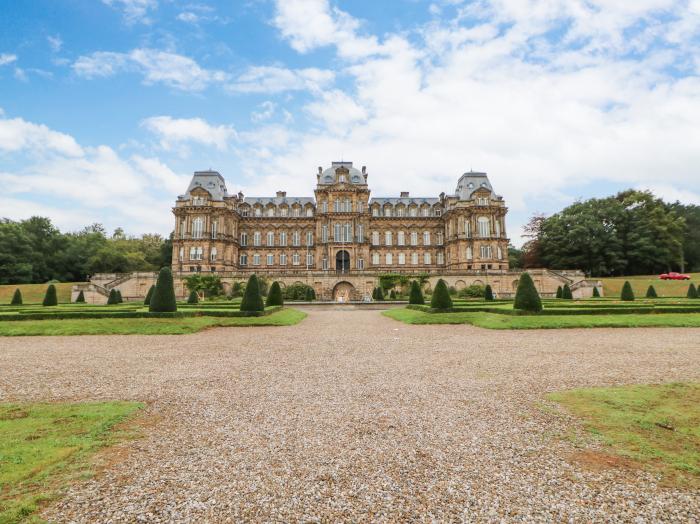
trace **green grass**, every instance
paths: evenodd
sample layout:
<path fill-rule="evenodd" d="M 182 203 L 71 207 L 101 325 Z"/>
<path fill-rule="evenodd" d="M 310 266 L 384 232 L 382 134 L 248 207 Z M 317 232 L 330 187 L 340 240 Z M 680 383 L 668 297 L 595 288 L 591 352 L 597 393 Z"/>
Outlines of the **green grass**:
<path fill-rule="evenodd" d="M 13 284 L 11 285 L 0 285 L 0 304 L 9 304 L 16 289 L 20 288 L 23 298 L 25 304 L 35 303 L 33 304 L 42 304 L 48 284 Z M 71 288 L 78 283 L 58 283 L 53 286 L 55 286 L 59 303 L 69 303 L 71 298 Z"/>
<path fill-rule="evenodd" d="M 479 327 L 491 329 L 550 329 L 573 328 L 628 327 L 700 327 L 700 314 L 694 313 L 684 314 L 668 313 L 664 314 L 586 315 L 551 315 L 547 316 L 531 315 L 516 316 L 477 312 L 437 313 L 431 313 L 401 308 L 386 310 L 382 314 L 390 318 L 409 324 L 469 324 Z"/>
<path fill-rule="evenodd" d="M 96 403 L 8 404 L 0 404 L 0 524 L 40 521 L 35 515 L 41 504 L 56 497 L 59 491 L 72 481 L 90 474 L 92 456 L 99 449 L 130 436 L 126 430 L 115 431 L 115 426 L 136 412 L 143 405 L 131 402 L 103 402 Z"/>
<path fill-rule="evenodd" d="M 620 387 L 582 389 L 549 394 L 549 399 L 559 403 L 572 413 L 583 420 L 587 429 L 614 453 L 631 460 L 647 469 L 661 474 L 673 483 L 688 486 L 700 487 L 700 384 L 674 384 L 661 385 L 640 385 Z"/>
<path fill-rule="evenodd" d="M 693 282 L 697 285 L 700 281 L 700 273 L 690 273 L 692 281 L 664 281 L 659 279 L 657 275 L 649 275 L 622 277 L 616 277 L 604 278 L 598 279 L 603 282 L 604 294 L 607 297 L 619 298 L 624 281 L 629 281 L 637 298 L 641 298 L 645 296 L 649 285 L 653 285 L 660 297 L 685 297 L 690 283 Z"/>
<path fill-rule="evenodd" d="M 256 317 L 213 317 L 167 318 L 148 318 L 118 319 L 114 318 L 98 319 L 29 320 L 21 321 L 8 321 L 0 322 L 0 336 L 64 335 L 91 335 L 134 334 L 149 335 L 172 334 L 185 334 L 194 333 L 210 327 L 249 326 L 285 326 L 297 324 L 305 318 L 306 314 L 298 310 L 286 308 L 266 316 Z"/>

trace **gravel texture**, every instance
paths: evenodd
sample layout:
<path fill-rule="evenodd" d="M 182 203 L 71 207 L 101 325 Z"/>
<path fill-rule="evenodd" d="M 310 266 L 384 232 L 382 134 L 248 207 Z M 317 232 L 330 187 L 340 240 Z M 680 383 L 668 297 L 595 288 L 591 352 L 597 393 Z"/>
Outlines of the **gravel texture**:
<path fill-rule="evenodd" d="M 547 392 L 576 387 L 700 379 L 700 329 L 614 329 L 547 331 L 489 331 L 467 326 L 410 326 L 382 317 L 378 311 L 312 310 L 298 327 L 221 328 L 184 336 L 109 336 L 0 338 L 0 399 L 5 400 L 85 400 L 122 399 L 147 401 L 143 438 L 122 444 L 111 455 L 111 462 L 97 477 L 71 488 L 65 497 L 45 510 L 43 517 L 56 522 L 87 522 L 386 521 L 454 521 L 693 522 L 700 516 L 700 493 L 663 487 L 650 475 L 625 467 L 594 467 L 564 434 L 579 433 L 586 450 L 593 449 L 577 422 L 542 400 Z"/>

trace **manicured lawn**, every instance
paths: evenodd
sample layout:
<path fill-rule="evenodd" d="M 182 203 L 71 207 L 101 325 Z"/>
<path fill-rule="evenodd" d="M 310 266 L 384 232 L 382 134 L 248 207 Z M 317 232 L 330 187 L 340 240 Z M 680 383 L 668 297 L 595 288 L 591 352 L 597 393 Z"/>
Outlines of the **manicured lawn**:
<path fill-rule="evenodd" d="M 105 402 L 99 403 L 4 404 L 0 404 L 0 524 L 39 520 L 33 516 L 41 503 L 55 498 L 60 490 L 71 481 L 90 474 L 91 458 L 98 449 L 129 437 L 125 430 L 115 431 L 115 426 L 135 413 L 143 405 L 131 402 Z"/>
<path fill-rule="evenodd" d="M 637 297 L 644 297 L 649 286 L 652 284 L 660 297 L 685 297 L 689 286 L 690 282 L 694 282 L 697 286 L 700 281 L 700 273 L 690 273 L 692 281 L 663 281 L 659 279 L 657 275 L 633 276 L 626 277 L 604 278 L 598 279 L 603 282 L 604 294 L 607 297 L 619 297 L 625 281 L 629 281 Z"/>
<path fill-rule="evenodd" d="M 649 470 L 661 473 L 673 483 L 700 487 L 700 384 L 667 384 L 663 385 L 640 385 L 620 387 L 583 389 L 561 392 L 549 395 L 549 399 L 558 402 L 574 415 L 583 419 L 587 429 L 599 438 L 611 452 L 632 460 Z"/>
<path fill-rule="evenodd" d="M 90 335 L 129 334 L 155 335 L 160 334 L 185 334 L 194 333 L 209 327 L 248 326 L 283 326 L 297 324 L 306 317 L 305 313 L 294 309 L 286 308 L 266 316 L 254 317 L 201 317 L 179 318 L 144 318 L 122 319 L 115 318 L 95 319 L 34 320 L 16 321 L 6 321 L 0 322 L 0 336 L 51 335 Z"/>
<path fill-rule="evenodd" d="M 11 285 L 0 285 L 0 304 L 9 304 L 16 289 L 19 288 L 22 294 L 24 303 L 27 304 L 31 303 L 42 304 L 48 284 L 13 284 Z M 66 303 L 70 302 L 72 286 L 78 283 L 57 283 L 55 285 L 59 303 Z"/>
<path fill-rule="evenodd" d="M 409 309 L 397 308 L 382 312 L 385 316 L 409 324 L 467 324 L 490 329 L 546 329 L 612 327 L 700 327 L 700 313 L 678 314 L 673 313 L 665 314 L 587 315 L 513 316 L 479 312 L 435 313 L 428 313 Z"/>

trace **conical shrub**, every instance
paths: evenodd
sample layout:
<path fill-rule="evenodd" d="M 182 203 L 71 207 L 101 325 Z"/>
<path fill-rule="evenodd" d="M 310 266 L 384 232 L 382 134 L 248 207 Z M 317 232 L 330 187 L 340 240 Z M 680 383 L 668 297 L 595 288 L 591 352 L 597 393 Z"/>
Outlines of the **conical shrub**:
<path fill-rule="evenodd" d="M 484 291 L 484 297 L 486 301 L 493 301 L 494 299 L 493 291 L 491 285 L 487 284 Z"/>
<path fill-rule="evenodd" d="M 52 283 L 47 288 L 43 302 L 43 306 L 55 306 L 58 304 L 56 288 Z"/>
<path fill-rule="evenodd" d="M 562 299 L 563 297 L 563 290 L 562 286 L 558 286 L 556 294 L 556 298 L 558 299 Z"/>
<path fill-rule="evenodd" d="M 311 301 L 315 300 L 315 292 L 313 288 L 311 287 L 307 287 L 305 293 L 305 300 L 307 301 Z"/>
<path fill-rule="evenodd" d="M 698 291 L 696 287 L 692 282 L 689 286 L 687 294 L 687 298 L 692 299 L 697 299 L 698 297 Z"/>
<path fill-rule="evenodd" d="M 562 290 L 562 298 L 566 300 L 572 300 L 573 298 L 572 292 L 570 286 L 567 284 L 565 284 Z"/>
<path fill-rule="evenodd" d="M 116 290 L 118 303 L 123 303 L 123 298 L 121 293 L 119 289 Z"/>
<path fill-rule="evenodd" d="M 377 289 L 377 299 L 381 301 L 385 300 L 385 297 L 383 289 L 381 286 L 378 286 Z"/>
<path fill-rule="evenodd" d="M 278 281 L 272 282 L 272 284 L 268 293 L 265 305 L 268 307 L 273 306 L 283 306 L 283 300 L 282 291 Z"/>
<path fill-rule="evenodd" d="M 409 298 L 409 304 L 421 305 L 425 304 L 425 300 L 419 283 L 415 280 L 411 282 Z"/>
<path fill-rule="evenodd" d="M 649 286 L 646 293 L 646 298 L 658 298 L 657 292 L 656 291 L 653 285 L 649 285 Z"/>
<path fill-rule="evenodd" d="M 600 298 L 600 293 L 597 286 L 594 286 L 593 291 L 593 295 L 592 293 L 593 298 Z"/>
<path fill-rule="evenodd" d="M 173 277 L 170 268 L 165 267 L 160 270 L 156 284 L 149 305 L 149 312 L 173 312 L 177 311 L 177 306 L 174 288 Z"/>
<path fill-rule="evenodd" d="M 447 285 L 443 279 L 439 279 L 436 285 L 431 298 L 431 303 L 430 305 L 432 309 L 441 310 L 446 310 L 452 308 L 453 305 L 452 300 L 449 294 L 449 290 Z"/>
<path fill-rule="evenodd" d="M 390 292 L 389 297 L 391 300 L 395 300 L 396 298 L 396 294 L 395 290 L 392 289 Z"/>
<path fill-rule="evenodd" d="M 117 290 L 113 288 L 110 291 L 107 302 L 108 305 L 114 305 L 119 303 L 117 292 Z"/>
<path fill-rule="evenodd" d="M 189 295 L 188 298 L 187 303 L 190 304 L 195 304 L 199 303 L 199 297 L 196 291 L 192 290 Z"/>
<path fill-rule="evenodd" d="M 155 285 L 152 285 L 149 289 L 144 300 L 144 305 L 150 305 L 150 302 L 152 298 L 153 294 L 155 290 Z"/>
<path fill-rule="evenodd" d="M 240 307 L 240 311 L 247 311 L 251 312 L 264 311 L 264 304 L 260 289 L 259 281 L 256 275 L 254 274 L 249 277 L 246 288 Z"/>
<path fill-rule="evenodd" d="M 76 303 L 85 303 L 85 298 L 83 290 L 81 290 L 76 298 Z"/>
<path fill-rule="evenodd" d="M 22 305 L 23 301 L 21 292 L 19 288 L 17 288 L 14 293 L 10 304 L 13 305 Z"/>
<path fill-rule="evenodd" d="M 541 312 L 543 308 L 541 299 L 533 281 L 529 273 L 523 273 L 519 281 L 514 302 L 514 309 L 530 312 L 537 313 Z"/>
<path fill-rule="evenodd" d="M 626 301 L 633 301 L 635 300 L 635 296 L 631 285 L 629 281 L 625 281 L 621 293 L 621 300 Z"/>

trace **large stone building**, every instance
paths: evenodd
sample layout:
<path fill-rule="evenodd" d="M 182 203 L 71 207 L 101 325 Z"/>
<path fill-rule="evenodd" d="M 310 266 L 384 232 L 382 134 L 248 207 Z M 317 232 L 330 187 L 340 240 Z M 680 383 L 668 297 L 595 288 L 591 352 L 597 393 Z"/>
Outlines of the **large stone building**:
<path fill-rule="evenodd" d="M 425 276 L 427 290 L 441 278 L 458 289 L 474 284 L 490 284 L 499 297 L 513 296 L 521 273 L 508 269 L 507 207 L 502 197 L 497 195 L 485 173 L 468 172 L 459 177 L 454 192 L 433 197 L 413 197 L 407 192 L 400 192 L 399 197 L 371 197 L 367 169 L 356 169 L 351 162 L 333 162 L 329 169 L 318 168 L 314 196 L 289 196 L 282 190 L 273 197 L 246 197 L 241 193 L 229 194 L 223 176 L 215 171 L 195 172 L 185 194 L 179 196 L 173 209 L 175 217 L 172 266 L 177 297 L 184 298 L 187 294 L 184 277 L 199 272 L 219 275 L 226 290 L 236 282 L 245 282 L 251 273 L 262 274 L 285 285 L 301 283 L 313 286 L 319 299 L 341 301 L 368 300 L 381 275 L 388 273 Z M 155 280 L 155 273 L 133 273 L 126 275 L 101 274 L 93 276 L 89 285 L 75 286 L 74 297 L 82 289 L 90 302 L 104 302 L 111 288 L 118 287 L 126 299 L 141 299 Z M 570 284 L 576 296 L 590 296 L 593 284 L 579 271 L 540 270 L 529 270 L 540 293 L 552 297 L 559 285 Z"/>
<path fill-rule="evenodd" d="M 503 198 L 495 193 L 486 174 L 471 172 L 462 175 L 453 194 L 436 197 L 413 197 L 402 191 L 398 197 L 371 197 L 366 168 L 356 169 L 351 162 L 334 162 L 329 169 L 318 168 L 315 197 L 289 196 L 281 190 L 273 197 L 244 197 L 242 193 L 229 195 L 223 176 L 213 171 L 196 172 L 186 193 L 178 198 L 175 208 L 175 238 L 173 244 L 173 271 L 178 272 L 248 272 L 280 274 L 303 271 L 363 274 L 394 272 L 432 273 L 443 271 L 508 270 L 506 219 L 507 210 Z"/>

